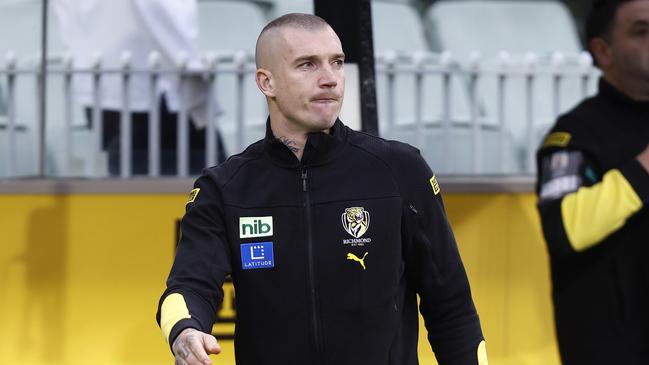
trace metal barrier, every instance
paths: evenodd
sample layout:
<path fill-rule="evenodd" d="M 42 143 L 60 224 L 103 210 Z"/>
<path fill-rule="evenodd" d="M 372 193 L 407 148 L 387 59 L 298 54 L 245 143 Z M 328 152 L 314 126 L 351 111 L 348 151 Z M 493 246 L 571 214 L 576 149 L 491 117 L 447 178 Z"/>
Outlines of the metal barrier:
<path fill-rule="evenodd" d="M 379 115 L 382 122 L 381 134 L 391 137 L 404 138 L 403 130 L 411 130 L 411 143 L 420 148 L 425 157 L 442 173 L 459 174 L 533 174 L 535 169 L 535 151 L 541 139 L 558 115 L 570 109 L 578 102 L 594 92 L 599 71 L 593 68 L 590 55 L 586 53 L 569 55 L 558 53 L 542 56 L 531 53 L 513 56 L 503 51 L 495 58 L 484 58 L 475 52 L 468 60 L 454 60 L 450 53 L 432 54 L 427 53 L 401 54 L 391 52 L 379 55 L 377 59 L 377 94 L 385 93 L 384 100 L 379 100 Z M 434 146 L 425 135 L 435 131 L 440 137 L 436 139 L 443 144 L 437 151 L 452 151 L 459 141 L 454 136 L 454 132 L 466 130 L 467 139 L 451 157 L 436 158 L 440 153 L 429 153 Z M 400 120 L 398 98 L 413 100 L 409 107 L 413 111 L 411 120 Z M 467 162 L 461 169 L 453 169 L 447 164 L 460 156 L 462 149 L 469 150 Z M 424 98 L 426 88 L 434 88 L 433 77 L 438 77 L 439 86 L 437 94 L 432 98 Z M 484 149 L 485 135 L 494 135 L 493 148 Z M 464 103 L 464 116 L 461 112 L 451 113 L 457 103 Z M 498 162 L 488 169 L 484 161 L 488 155 Z M 437 110 L 438 115 L 424 117 L 425 107 Z M 509 138 L 512 145 L 509 158 L 514 165 L 507 166 L 507 147 Z M 569 93 L 564 93 L 568 82 L 573 86 Z M 539 121 L 541 115 L 545 115 L 544 120 Z M 579 85 L 575 91 L 574 83 Z M 459 91 L 453 87 L 465 89 Z"/>
<path fill-rule="evenodd" d="M 72 170 L 73 134 L 83 128 L 73 125 L 75 105 L 72 88 L 74 77 L 91 76 L 93 101 L 90 111 L 93 122 L 88 137 L 91 141 L 89 150 L 80 152 L 94 156 L 100 155 L 102 147 L 102 82 L 109 77 L 119 77 L 121 84 L 120 141 L 128 141 L 132 139 L 131 123 L 130 84 L 133 77 L 144 76 L 148 78 L 150 105 L 149 111 L 148 162 L 148 177 L 160 176 L 160 117 L 158 107 L 161 95 L 159 85 L 161 76 L 178 76 L 181 91 L 186 80 L 192 77 L 201 77 L 210 85 L 206 108 L 207 119 L 215 122 L 207 124 L 205 158 L 208 165 L 217 164 L 218 141 L 215 137 L 218 117 L 214 114 L 214 86 L 218 77 L 234 74 L 237 80 L 232 91 L 236 95 L 237 105 L 227 109 L 236 110 L 234 117 L 236 122 L 235 135 L 236 151 L 244 146 L 246 99 L 243 90 L 245 78 L 251 76 L 255 69 L 252 55 L 241 52 L 207 54 L 202 68 L 189 69 L 186 63 L 179 64 L 176 68 L 160 68 L 158 54 L 151 54 L 148 69 L 131 68 L 129 54 L 124 54 L 121 68 L 102 68 L 100 57 L 96 57 L 94 65 L 89 68 L 75 68 L 70 57 L 53 58 L 48 69 L 48 78 L 62 78 L 61 93 L 63 97 L 60 105 L 52 105 L 53 113 L 48 114 L 48 120 L 62 114 L 61 127 L 63 132 L 58 140 L 49 142 L 62 148 L 61 162 L 56 170 L 56 175 L 63 176 L 80 175 Z M 38 126 L 32 119 L 22 120 L 16 113 L 17 100 L 21 95 L 16 90 L 17 78 L 38 76 L 39 68 L 33 63 L 19 66 L 16 57 L 9 53 L 4 66 L 0 66 L 0 78 L 6 78 L 6 92 L 0 94 L 5 95 L 6 115 L 0 121 L 6 142 L 0 145 L 0 164 L 4 165 L 4 172 L 0 167 L 0 177 L 13 177 L 26 174 L 17 174 L 17 164 L 24 161 L 17 151 L 17 133 L 37 133 Z M 177 128 L 177 176 L 183 177 L 188 175 L 189 158 L 188 133 L 189 120 L 185 93 L 181 92 Z M 120 165 L 119 177 L 128 178 L 132 176 L 131 155 L 131 143 L 120 143 Z M 89 165 L 81 175 L 93 178 L 96 174 L 96 158 L 88 158 Z M 47 146 L 34 146 L 42 150 Z"/>
<path fill-rule="evenodd" d="M 568 108 L 563 85 L 573 79 L 581 84 L 578 92 L 572 91 L 568 96 L 573 104 L 593 92 L 597 74 L 587 54 L 538 56 L 533 54 L 510 55 L 505 52 L 490 60 L 475 54 L 467 61 L 456 60 L 448 53 L 435 54 L 429 53 L 401 54 L 393 52 L 377 55 L 377 84 L 379 99 L 380 135 L 390 138 L 403 139 L 418 147 L 437 172 L 444 174 L 489 174 L 522 175 L 534 173 L 534 151 L 550 122 L 538 123 L 541 110 L 535 107 L 540 80 L 548 79 L 551 86 L 544 98 L 551 101 L 551 120 Z M 222 127 L 216 115 L 212 116 L 215 86 L 224 75 L 233 75 L 236 81 L 232 91 L 234 104 L 224 105 L 225 110 L 234 112 L 233 138 L 227 138 L 231 153 L 240 151 L 247 142 L 245 136 L 252 124 L 245 122 L 250 105 L 264 102 L 260 93 L 259 100 L 247 100 L 244 87 L 255 71 L 253 55 L 245 52 L 207 54 L 201 68 L 189 69 L 185 63 L 169 69 L 160 68 L 158 55 L 152 54 L 147 69 L 131 68 L 129 55 L 125 53 L 121 68 L 103 68 L 99 56 L 91 68 L 75 68 L 69 57 L 53 58 L 48 67 L 48 77 L 62 77 L 61 100 L 47 118 L 62 114 L 60 138 L 49 143 L 60 150 L 55 169 L 50 166 L 49 175 L 66 177 L 73 176 L 98 177 L 97 158 L 102 153 L 101 84 L 108 77 L 119 77 L 122 85 L 122 102 L 120 126 L 120 141 L 131 141 L 131 113 L 129 85 L 133 77 L 143 75 L 148 78 L 150 98 L 148 148 L 148 177 L 160 177 L 160 115 L 157 107 L 160 96 L 159 83 L 161 75 L 179 76 L 181 86 L 189 77 L 200 76 L 211 85 L 207 109 L 208 119 L 216 122 L 207 124 L 205 159 L 208 166 L 216 164 L 217 141 L 214 130 Z M 28 175 L 17 171 L 21 164 L 30 163 L 17 151 L 26 147 L 17 143 L 17 135 L 23 133 L 38 133 L 38 125 L 31 120 L 21 120 L 16 111 L 16 105 L 24 95 L 17 92 L 16 83 L 21 78 L 39 76 L 39 67 L 34 63 L 20 66 L 16 57 L 9 53 L 0 69 L 0 104 L 6 115 L 0 115 L 0 141 L 7 142 L 0 144 L 0 177 L 14 177 Z M 74 78 L 83 75 L 92 77 L 93 102 L 91 113 L 93 122 L 87 138 L 91 141 L 85 150 L 79 151 L 88 160 L 82 171 L 71 166 L 75 148 L 73 135 L 79 128 L 74 125 L 75 111 L 72 88 Z M 177 128 L 177 177 L 188 177 L 189 156 L 187 100 L 181 97 Z M 131 143 L 120 143 L 120 178 L 132 178 Z M 263 134 L 264 116 L 255 116 L 259 121 L 252 128 Z M 524 118 L 516 117 L 512 108 L 524 113 Z M 510 84 L 515 80 L 523 83 L 516 88 Z M 411 105 L 404 106 L 402 100 Z"/>

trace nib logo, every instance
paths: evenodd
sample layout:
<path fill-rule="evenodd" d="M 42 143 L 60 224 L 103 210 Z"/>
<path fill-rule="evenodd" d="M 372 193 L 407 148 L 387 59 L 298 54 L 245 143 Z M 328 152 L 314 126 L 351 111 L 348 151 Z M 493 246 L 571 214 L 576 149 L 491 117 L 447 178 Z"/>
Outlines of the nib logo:
<path fill-rule="evenodd" d="M 273 221 L 272 216 L 267 216 L 265 217 L 240 217 L 239 228 L 240 234 L 240 238 L 262 237 L 267 236 L 273 236 Z"/>

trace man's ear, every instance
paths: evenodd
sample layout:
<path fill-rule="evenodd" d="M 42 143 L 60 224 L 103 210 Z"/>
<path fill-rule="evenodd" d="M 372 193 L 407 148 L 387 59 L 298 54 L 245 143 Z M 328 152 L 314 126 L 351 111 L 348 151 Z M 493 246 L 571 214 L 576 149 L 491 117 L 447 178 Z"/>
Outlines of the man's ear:
<path fill-rule="evenodd" d="M 268 70 L 261 68 L 256 70 L 255 76 L 255 80 L 259 89 L 265 96 L 270 97 L 274 97 L 275 95 L 274 79 L 272 73 Z"/>
<path fill-rule="evenodd" d="M 596 37 L 590 40 L 588 45 L 591 52 L 595 59 L 596 64 L 602 69 L 609 68 L 612 62 L 611 48 L 607 42 L 607 41 L 602 38 Z"/>

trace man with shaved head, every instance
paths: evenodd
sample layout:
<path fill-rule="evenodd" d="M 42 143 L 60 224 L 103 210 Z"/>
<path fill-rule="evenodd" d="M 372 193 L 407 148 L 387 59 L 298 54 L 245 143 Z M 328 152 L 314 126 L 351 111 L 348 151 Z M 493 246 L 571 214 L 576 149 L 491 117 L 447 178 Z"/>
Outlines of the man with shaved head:
<path fill-rule="evenodd" d="M 270 117 L 270 125 L 274 135 L 295 153 L 299 160 L 302 156 L 308 133 L 326 131 L 334 125 L 342 105 L 345 78 L 343 65 L 344 55 L 339 38 L 330 26 L 321 18 L 305 14 L 289 14 L 272 21 L 262 31 L 258 39 L 256 49 L 256 61 L 257 65 L 256 80 L 258 87 L 267 98 Z"/>
<path fill-rule="evenodd" d="M 373 364 L 417 365 L 418 322 L 417 293 L 432 349 L 441 365 L 487 365 L 485 345 L 464 268 L 445 214 L 437 180 L 415 147 L 350 130 L 338 119 L 344 95 L 344 55 L 339 37 L 322 18 L 305 14 L 288 14 L 269 23 L 262 31 L 256 44 L 256 83 L 267 99 L 269 112 L 266 137 L 220 165 L 205 170 L 191 192 L 181 224 L 181 239 L 164 294 L 159 302 L 158 321 L 175 355 L 176 364 L 211 364 L 208 355 L 222 351 L 210 333 L 223 292 L 221 287 L 227 275 L 231 275 L 236 293 L 235 355 L 237 364 Z"/>

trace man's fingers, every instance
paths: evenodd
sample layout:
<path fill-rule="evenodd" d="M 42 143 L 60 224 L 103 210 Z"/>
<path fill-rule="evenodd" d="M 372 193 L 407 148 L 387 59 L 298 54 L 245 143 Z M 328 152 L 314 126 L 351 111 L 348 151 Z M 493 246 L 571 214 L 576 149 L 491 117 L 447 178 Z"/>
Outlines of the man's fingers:
<path fill-rule="evenodd" d="M 190 328 L 183 330 L 174 343 L 172 347 L 176 360 L 176 365 L 211 365 L 211 361 L 208 354 L 219 354 L 221 351 L 221 347 L 213 336 L 207 334 Z"/>
<path fill-rule="evenodd" d="M 215 337 L 211 335 L 205 335 L 204 337 L 203 335 L 204 343 L 204 347 L 208 354 L 218 354 L 221 352 L 221 348 L 217 341 Z"/>
<path fill-rule="evenodd" d="M 209 365 L 211 363 L 207 354 L 203 348 L 203 341 L 202 336 L 206 335 L 194 329 L 187 329 L 180 334 L 172 346 L 175 356 L 175 365 Z"/>
<path fill-rule="evenodd" d="M 206 351 L 207 347 L 203 345 L 206 341 L 206 338 L 211 336 L 201 333 L 195 333 L 199 336 L 192 336 L 188 338 L 188 345 L 193 355 L 201 364 L 206 365 L 210 365 L 211 361 Z"/>

